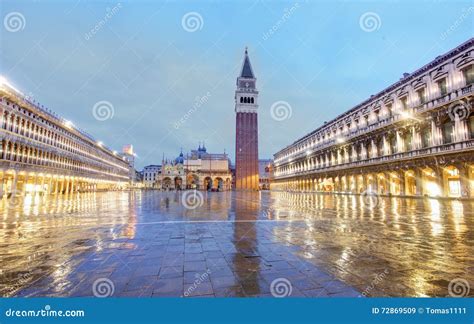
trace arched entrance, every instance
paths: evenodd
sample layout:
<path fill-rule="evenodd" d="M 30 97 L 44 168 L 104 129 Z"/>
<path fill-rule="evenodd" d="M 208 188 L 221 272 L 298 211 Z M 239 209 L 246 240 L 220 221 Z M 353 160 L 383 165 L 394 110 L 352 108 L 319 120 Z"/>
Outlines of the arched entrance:
<path fill-rule="evenodd" d="M 441 189 L 438 183 L 438 176 L 433 169 L 429 168 L 425 168 L 424 170 L 423 168 L 423 182 L 424 188 L 423 192 L 427 194 L 429 196 L 439 196 L 442 194 Z"/>
<path fill-rule="evenodd" d="M 198 189 L 199 187 L 199 179 L 197 175 L 193 174 L 188 174 L 186 178 L 186 185 L 187 189 Z"/>
<path fill-rule="evenodd" d="M 169 190 L 171 189 L 171 185 L 172 183 L 171 178 L 167 177 L 163 179 L 162 188 L 164 190 Z"/>
<path fill-rule="evenodd" d="M 212 190 L 212 179 L 210 177 L 206 177 L 204 180 L 204 190 L 207 190 L 208 191 Z"/>
<path fill-rule="evenodd" d="M 462 194 L 460 176 L 459 169 L 454 166 L 449 166 L 445 168 L 444 173 L 445 188 L 447 188 L 447 195 L 450 197 L 461 197 Z"/>
<path fill-rule="evenodd" d="M 214 179 L 213 184 L 213 188 L 214 188 L 218 191 L 223 191 L 224 187 L 223 189 L 224 182 L 222 178 L 218 177 Z"/>
<path fill-rule="evenodd" d="M 183 185 L 182 181 L 183 182 L 181 177 L 175 177 L 174 182 L 174 188 L 177 190 L 181 190 L 182 188 L 182 183 Z"/>
<path fill-rule="evenodd" d="M 406 194 L 409 195 L 416 195 L 416 184 L 415 173 L 413 170 L 409 170 L 405 173 L 406 189 Z"/>

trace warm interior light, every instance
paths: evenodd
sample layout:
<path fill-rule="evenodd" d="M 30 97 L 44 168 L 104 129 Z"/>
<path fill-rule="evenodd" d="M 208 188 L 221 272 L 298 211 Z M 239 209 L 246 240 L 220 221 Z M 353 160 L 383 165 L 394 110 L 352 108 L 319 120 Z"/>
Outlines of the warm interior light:
<path fill-rule="evenodd" d="M 431 182 L 427 182 L 426 188 L 429 196 L 440 196 L 441 194 L 441 192 L 439 187 L 435 182 L 429 181 Z"/>

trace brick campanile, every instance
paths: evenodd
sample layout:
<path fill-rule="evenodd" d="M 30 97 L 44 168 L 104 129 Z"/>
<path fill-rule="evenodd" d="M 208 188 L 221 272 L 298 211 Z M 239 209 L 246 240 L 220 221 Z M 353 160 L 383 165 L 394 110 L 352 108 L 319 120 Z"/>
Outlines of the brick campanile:
<path fill-rule="evenodd" d="M 236 131 L 236 189 L 247 190 L 258 190 L 259 186 L 258 167 L 258 117 L 257 113 L 258 105 L 258 92 L 256 89 L 256 81 L 249 58 L 247 48 L 246 51 L 240 75 L 237 79 L 237 88 L 235 92 Z"/>

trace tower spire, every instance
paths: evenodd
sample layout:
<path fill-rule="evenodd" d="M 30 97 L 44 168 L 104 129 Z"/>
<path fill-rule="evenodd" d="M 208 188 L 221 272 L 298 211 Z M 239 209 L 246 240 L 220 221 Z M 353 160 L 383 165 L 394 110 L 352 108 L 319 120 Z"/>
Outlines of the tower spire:
<path fill-rule="evenodd" d="M 240 76 L 242 78 L 255 78 L 248 54 L 248 49 L 246 46 L 245 51 L 245 55 L 241 71 Z"/>

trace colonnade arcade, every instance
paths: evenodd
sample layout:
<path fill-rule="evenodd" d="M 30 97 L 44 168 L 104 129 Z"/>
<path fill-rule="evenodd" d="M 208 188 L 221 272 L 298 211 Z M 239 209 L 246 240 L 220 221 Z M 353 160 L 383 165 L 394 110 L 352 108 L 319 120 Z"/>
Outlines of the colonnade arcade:
<path fill-rule="evenodd" d="M 271 188 L 279 190 L 348 193 L 359 193 L 370 192 L 385 195 L 445 197 L 473 197 L 474 167 L 474 162 L 437 163 L 431 164 L 413 164 L 409 166 L 394 165 L 389 168 L 379 167 L 366 168 L 340 173 L 330 173 L 293 178 L 273 183 Z"/>
<path fill-rule="evenodd" d="M 103 190 L 116 190 L 126 188 L 126 182 L 120 183 L 113 181 L 94 179 L 84 177 L 68 176 L 49 174 L 11 170 L 0 170 L 0 198 L 30 194 L 70 194 L 80 192 L 89 192 Z"/>

